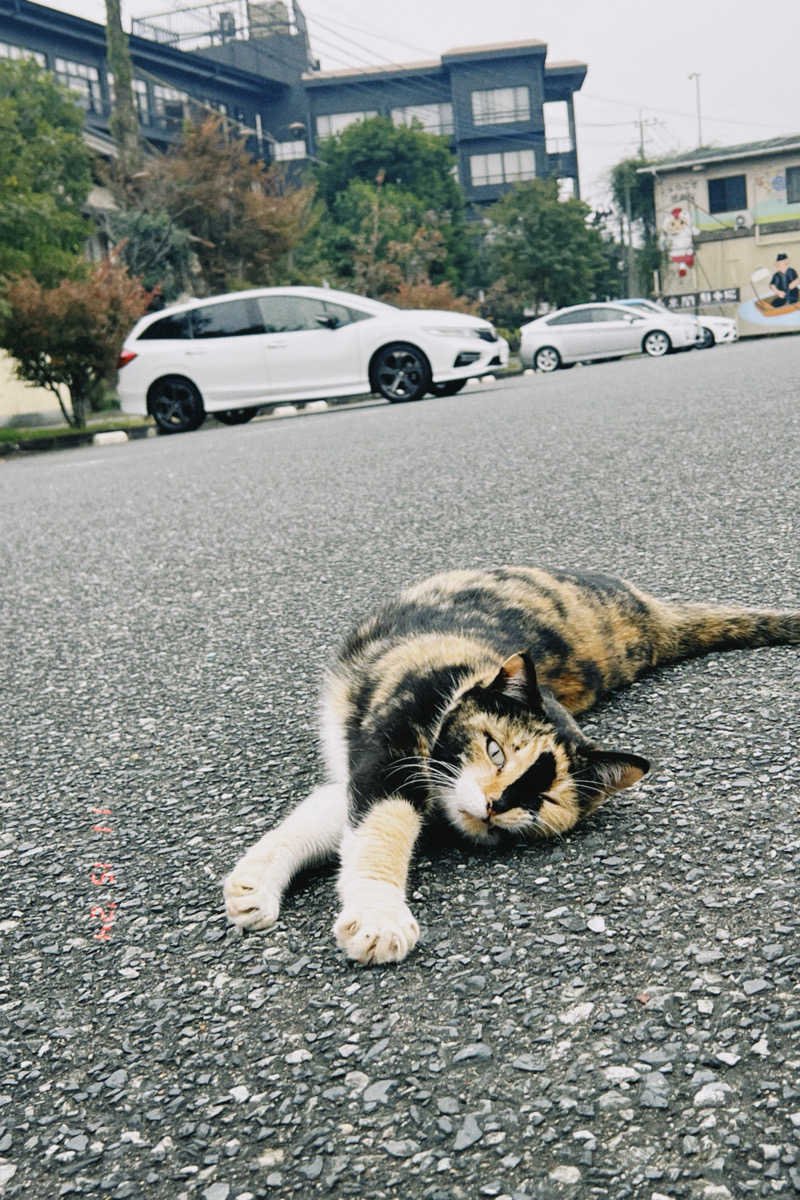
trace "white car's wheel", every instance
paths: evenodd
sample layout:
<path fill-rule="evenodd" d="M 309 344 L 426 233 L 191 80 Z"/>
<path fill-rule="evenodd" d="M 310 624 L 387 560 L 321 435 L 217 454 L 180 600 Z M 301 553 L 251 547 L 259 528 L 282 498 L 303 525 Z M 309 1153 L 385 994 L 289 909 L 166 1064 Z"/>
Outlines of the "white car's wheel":
<path fill-rule="evenodd" d="M 431 369 L 426 356 L 416 347 L 407 343 L 393 343 L 381 348 L 374 356 L 370 369 L 370 377 L 373 389 L 392 403 L 415 401 L 421 399 L 430 388 L 431 380 Z"/>
<path fill-rule="evenodd" d="M 668 335 L 664 332 L 660 330 L 652 330 L 643 338 L 642 348 L 645 353 L 652 357 L 662 357 L 669 353 L 672 347 L 671 341 Z"/>
<path fill-rule="evenodd" d="M 710 328 L 703 326 L 701 329 L 701 340 L 698 341 L 697 348 L 706 349 L 713 347 L 716 343 L 715 335 Z"/>
<path fill-rule="evenodd" d="M 206 416 L 201 396 L 196 386 L 183 376 L 171 375 L 156 380 L 149 389 L 147 400 L 148 410 L 161 431 L 165 433 L 177 433 L 196 430 L 203 422 Z"/>
<path fill-rule="evenodd" d="M 558 351 L 554 347 L 546 346 L 541 348 L 534 354 L 533 363 L 535 370 L 542 373 L 551 373 L 557 370 L 561 364 L 561 358 Z"/>

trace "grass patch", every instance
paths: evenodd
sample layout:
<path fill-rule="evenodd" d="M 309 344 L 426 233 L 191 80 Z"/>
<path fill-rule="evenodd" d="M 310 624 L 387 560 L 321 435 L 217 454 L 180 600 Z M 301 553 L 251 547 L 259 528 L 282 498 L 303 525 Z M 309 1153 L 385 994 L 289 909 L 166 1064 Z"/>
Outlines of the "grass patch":
<path fill-rule="evenodd" d="M 116 415 L 106 413 L 90 418 L 84 429 L 77 429 L 64 423 L 56 426 L 33 426 L 29 427 L 13 426 L 0 426 L 0 444 L 22 443 L 63 438 L 73 438 L 77 436 L 90 436 L 98 432 L 128 429 L 151 425 L 152 421 L 148 418 L 124 414 Z"/>

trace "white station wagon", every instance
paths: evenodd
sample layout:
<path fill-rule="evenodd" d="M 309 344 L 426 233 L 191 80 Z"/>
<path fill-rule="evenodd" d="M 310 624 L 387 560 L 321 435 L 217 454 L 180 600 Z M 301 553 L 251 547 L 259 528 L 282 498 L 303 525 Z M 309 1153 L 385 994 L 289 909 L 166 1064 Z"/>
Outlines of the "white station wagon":
<path fill-rule="evenodd" d="M 249 421 L 263 404 L 377 393 L 392 402 L 420 400 L 425 394 L 454 395 L 470 379 L 508 364 L 508 346 L 487 320 L 445 310 L 402 310 L 381 302 L 321 287 L 248 290 L 175 305 L 141 318 L 126 340 L 119 358 L 119 395 L 123 411 L 152 416 L 164 432 L 182 432 L 197 428 L 209 413 L 228 425 Z"/>

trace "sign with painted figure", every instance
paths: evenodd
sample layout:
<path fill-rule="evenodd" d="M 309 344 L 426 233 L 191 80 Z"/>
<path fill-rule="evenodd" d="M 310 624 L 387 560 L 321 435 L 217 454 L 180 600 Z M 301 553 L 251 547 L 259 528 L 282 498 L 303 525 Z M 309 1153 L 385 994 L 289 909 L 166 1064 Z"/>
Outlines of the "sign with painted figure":
<path fill-rule="evenodd" d="M 688 206 L 684 203 L 675 203 L 662 218 L 662 237 L 665 250 L 671 262 L 677 266 L 679 276 L 683 277 L 694 263 L 693 225 Z"/>
<path fill-rule="evenodd" d="M 750 282 L 753 295 L 740 304 L 736 314 L 740 320 L 759 327 L 759 332 L 778 332 L 800 329 L 800 276 L 789 253 L 785 251 L 779 251 L 771 265 L 757 268 L 751 273 Z"/>

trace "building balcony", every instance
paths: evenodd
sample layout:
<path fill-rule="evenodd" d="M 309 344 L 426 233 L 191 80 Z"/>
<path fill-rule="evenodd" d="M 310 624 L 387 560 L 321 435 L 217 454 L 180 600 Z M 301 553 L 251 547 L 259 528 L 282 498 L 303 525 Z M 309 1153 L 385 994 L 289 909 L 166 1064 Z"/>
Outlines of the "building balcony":
<path fill-rule="evenodd" d="M 548 175 L 558 177 L 578 177 L 578 171 L 577 154 L 569 138 L 561 139 L 548 139 L 546 158 Z M 553 152 L 550 148 L 554 142 L 564 143 L 564 148 Z"/>

